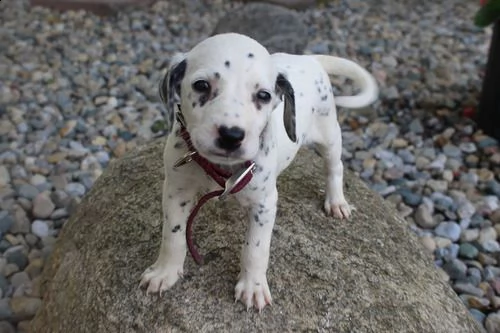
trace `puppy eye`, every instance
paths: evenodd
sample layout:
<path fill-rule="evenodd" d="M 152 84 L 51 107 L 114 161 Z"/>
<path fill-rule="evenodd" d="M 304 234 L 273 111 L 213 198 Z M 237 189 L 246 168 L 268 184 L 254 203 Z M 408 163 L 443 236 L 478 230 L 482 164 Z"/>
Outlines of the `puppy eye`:
<path fill-rule="evenodd" d="M 259 100 L 265 103 L 268 103 L 271 99 L 271 94 L 268 92 L 263 90 L 259 90 L 256 95 Z"/>
<path fill-rule="evenodd" d="M 196 80 L 192 85 L 193 89 L 198 92 L 201 93 L 205 93 L 210 91 L 210 83 L 204 80 Z"/>

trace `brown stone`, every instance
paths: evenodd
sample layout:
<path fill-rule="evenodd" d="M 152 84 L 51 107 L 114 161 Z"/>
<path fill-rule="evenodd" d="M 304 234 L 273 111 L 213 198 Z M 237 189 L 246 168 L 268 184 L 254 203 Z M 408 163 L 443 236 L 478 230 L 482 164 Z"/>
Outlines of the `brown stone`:
<path fill-rule="evenodd" d="M 265 308 L 262 313 L 247 311 L 242 304 L 234 302 L 233 293 L 239 267 L 239 255 L 245 232 L 245 212 L 232 200 L 222 202 L 214 201 L 204 206 L 197 218 L 194 233 L 201 252 L 205 255 L 205 264 L 199 267 L 188 256 L 184 270 L 184 277 L 161 297 L 147 294 L 137 286 L 143 270 L 155 260 L 160 241 L 162 169 L 162 151 L 164 144 L 162 139 L 141 147 L 112 162 L 95 184 L 63 229 L 54 250 L 41 275 L 43 303 L 32 324 L 32 332 L 42 333 L 195 332 L 313 332 L 463 332 L 480 333 L 480 328 L 448 284 L 441 279 L 432 261 L 406 223 L 376 194 L 351 172 L 345 172 L 346 196 L 357 209 L 349 221 L 341 221 L 327 217 L 322 210 L 324 178 L 320 176 L 324 163 L 310 151 L 302 151 L 292 165 L 279 179 L 278 187 L 280 195 L 277 219 L 272 242 L 268 279 L 273 297 L 273 305 Z"/>

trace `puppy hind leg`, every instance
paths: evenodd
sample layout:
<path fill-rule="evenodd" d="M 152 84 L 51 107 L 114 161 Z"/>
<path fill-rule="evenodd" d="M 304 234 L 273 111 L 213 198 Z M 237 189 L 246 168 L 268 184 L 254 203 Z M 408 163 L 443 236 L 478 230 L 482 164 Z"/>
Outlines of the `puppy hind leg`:
<path fill-rule="evenodd" d="M 324 205 L 325 212 L 328 214 L 341 219 L 350 217 L 351 213 L 351 207 L 346 201 L 343 190 L 343 163 L 341 159 L 342 151 L 342 139 L 340 126 L 335 118 L 334 123 L 334 128 L 329 128 L 324 130 L 322 143 L 318 143 L 318 145 L 325 163 L 325 167 L 327 175 L 326 186 L 326 197 Z"/>

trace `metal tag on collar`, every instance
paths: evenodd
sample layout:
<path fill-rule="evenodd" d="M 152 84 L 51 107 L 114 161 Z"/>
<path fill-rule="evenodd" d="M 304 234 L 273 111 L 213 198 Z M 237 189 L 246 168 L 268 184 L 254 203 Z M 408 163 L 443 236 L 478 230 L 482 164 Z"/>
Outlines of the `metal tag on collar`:
<path fill-rule="evenodd" d="M 186 124 L 185 119 L 181 112 L 180 104 L 178 104 L 177 107 L 178 107 L 178 111 L 176 111 L 176 116 L 177 120 L 181 125 L 182 127 L 186 127 Z"/>
<path fill-rule="evenodd" d="M 188 151 L 184 156 L 177 160 L 174 164 L 174 168 L 176 168 L 186 164 L 192 161 L 194 159 L 191 157 L 198 153 L 195 151 Z"/>
<path fill-rule="evenodd" d="M 253 172 L 255 166 L 255 162 L 252 162 L 249 167 L 240 169 L 238 172 L 234 173 L 231 177 L 226 180 L 225 185 L 224 192 L 219 196 L 219 200 L 225 200 L 230 193 L 244 178 L 248 173 Z"/>

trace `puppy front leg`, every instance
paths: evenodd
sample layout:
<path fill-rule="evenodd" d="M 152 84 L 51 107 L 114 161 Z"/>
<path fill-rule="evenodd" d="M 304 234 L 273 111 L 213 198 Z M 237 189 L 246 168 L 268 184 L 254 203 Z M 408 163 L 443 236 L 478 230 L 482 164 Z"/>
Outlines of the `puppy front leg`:
<path fill-rule="evenodd" d="M 252 204 L 249 210 L 249 222 L 245 242 L 243 246 L 240 264 L 240 269 L 239 280 L 236 285 L 235 290 L 235 298 L 247 306 L 248 309 L 253 306 L 260 311 L 268 304 L 270 304 L 272 300 L 266 276 L 269 258 L 271 238 L 276 215 L 276 209 L 278 194 L 275 185 L 267 196 L 263 195 L 260 200 Z"/>
<path fill-rule="evenodd" d="M 161 243 L 157 261 L 143 273 L 140 284 L 141 288 L 147 286 L 147 293 L 163 292 L 171 287 L 183 273 L 183 266 L 186 255 L 186 240 L 185 236 L 187 219 L 191 210 L 196 192 L 192 190 L 191 186 L 187 184 L 183 185 L 173 179 L 172 183 L 169 183 L 166 176 L 163 187 L 163 196 L 162 200 L 163 212 L 163 222 Z"/>

